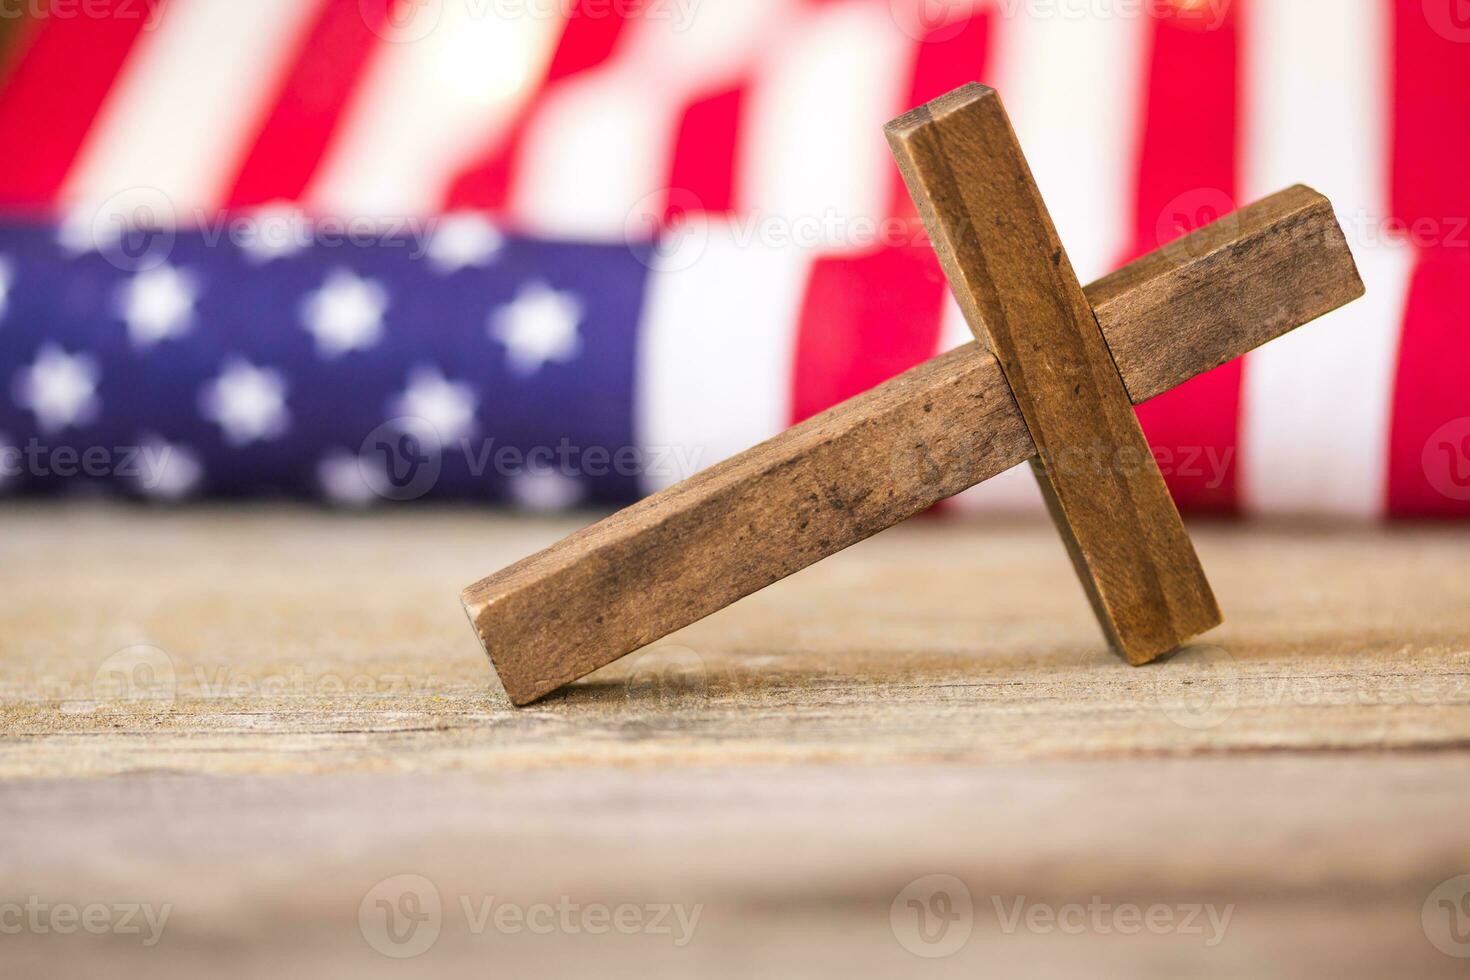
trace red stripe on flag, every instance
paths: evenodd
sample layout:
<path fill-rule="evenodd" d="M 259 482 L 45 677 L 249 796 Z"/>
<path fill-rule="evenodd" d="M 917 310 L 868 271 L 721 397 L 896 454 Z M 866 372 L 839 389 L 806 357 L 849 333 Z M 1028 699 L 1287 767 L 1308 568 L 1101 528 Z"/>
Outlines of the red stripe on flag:
<path fill-rule="evenodd" d="M 931 31 L 916 47 L 910 89 L 904 108 L 921 105 L 967 83 L 981 81 L 987 63 L 992 33 L 992 14 L 988 9 Z M 896 167 L 893 172 L 891 214 L 904 217 L 916 216 L 916 211 Z"/>
<path fill-rule="evenodd" d="M 1470 517 L 1470 373 L 1470 254 L 1440 250 L 1425 253 L 1414 272 L 1407 301 L 1395 392 L 1390 446 L 1388 500 L 1390 514 L 1395 516 Z"/>
<path fill-rule="evenodd" d="M 668 180 L 669 198 L 666 221 L 671 221 L 692 210 L 707 213 L 731 213 L 734 208 L 734 178 L 740 118 L 746 90 L 744 84 L 711 97 L 697 101 L 688 107 L 679 126 Z"/>
<path fill-rule="evenodd" d="M 1388 474 L 1388 508 L 1393 516 L 1470 517 L 1470 315 L 1470 182 L 1465 175 L 1465 161 L 1470 158 L 1470 9 L 1456 0 L 1396 4 L 1394 78 L 1393 225 L 1382 232 L 1405 235 L 1419 252 L 1406 303 L 1395 385 Z"/>
<path fill-rule="evenodd" d="M 16 59 L 0 91 L 0 182 L 0 205 L 39 208 L 53 205 L 96 117 L 141 32 L 150 25 L 156 1 L 102 0 L 102 6 L 89 8 L 89 16 L 52 16 L 39 18 L 27 24 L 17 44 Z"/>
<path fill-rule="evenodd" d="M 937 342 L 946 284 L 932 250 L 926 244 L 888 248 L 860 257 L 830 257 L 813 263 L 798 323 L 798 340 L 792 403 L 792 422 L 800 421 L 878 384 L 933 356 Z"/>
<path fill-rule="evenodd" d="M 1392 206 L 1396 217 L 1407 224 L 1412 236 L 1414 221 L 1427 222 L 1418 238 L 1440 237 L 1445 219 L 1461 219 L 1470 214 L 1470 180 L 1465 169 L 1470 158 L 1470 5 L 1463 0 L 1418 0 L 1395 3 L 1395 30 Z"/>
<path fill-rule="evenodd" d="M 1148 74 L 1136 203 L 1134 258 L 1170 243 L 1184 234 L 1234 209 L 1237 189 L 1236 159 L 1239 25 L 1236 2 L 1217 24 L 1186 15 L 1156 17 L 1151 21 L 1152 49 Z M 1228 513 L 1236 511 L 1241 364 L 1236 360 L 1156 398 L 1139 408 L 1138 416 L 1178 505 L 1187 510 Z"/>
<path fill-rule="evenodd" d="M 885 233 L 905 227 L 905 243 L 887 243 L 866 255 L 827 257 L 813 263 L 798 324 L 791 415 L 796 422 L 860 393 L 933 356 L 938 345 L 947 286 L 932 249 L 929 245 L 895 166 L 890 210 L 896 220 L 884 224 Z M 991 14 L 978 13 L 931 30 L 917 46 L 905 107 L 918 105 L 984 75 L 991 34 Z"/>
<path fill-rule="evenodd" d="M 287 62 L 291 67 L 282 75 L 248 152 L 242 161 L 224 202 L 229 206 L 248 206 L 278 200 L 298 200 L 319 167 L 349 101 L 379 44 L 394 9 L 413 0 L 362 0 L 358 2 L 327 1 Z"/>
<path fill-rule="evenodd" d="M 450 209 L 472 208 L 505 211 L 516 178 L 520 152 L 527 129 L 547 100 L 558 82 L 604 63 L 609 60 L 632 15 L 629 4 L 606 4 L 598 0 L 575 0 L 543 81 L 533 96 L 526 101 L 503 135 L 452 182 L 446 197 L 446 206 Z"/>

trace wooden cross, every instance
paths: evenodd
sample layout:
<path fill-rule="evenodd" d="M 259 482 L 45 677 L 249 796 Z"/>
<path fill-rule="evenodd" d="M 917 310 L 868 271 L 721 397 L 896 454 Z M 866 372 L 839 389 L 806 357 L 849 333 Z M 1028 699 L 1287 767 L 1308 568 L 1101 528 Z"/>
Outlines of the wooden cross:
<path fill-rule="evenodd" d="M 903 116 L 886 127 L 889 142 L 977 341 L 942 355 L 469 586 L 461 598 L 512 702 L 524 705 L 620 657 L 1024 461 L 1029 460 L 1108 640 L 1130 664 L 1147 663 L 1222 621 L 1217 604 L 1131 408 L 1362 295 L 1361 281 L 1328 200 L 1306 187 L 1293 187 L 1198 231 L 1086 287 L 1078 283 L 995 91 L 970 84 Z"/>

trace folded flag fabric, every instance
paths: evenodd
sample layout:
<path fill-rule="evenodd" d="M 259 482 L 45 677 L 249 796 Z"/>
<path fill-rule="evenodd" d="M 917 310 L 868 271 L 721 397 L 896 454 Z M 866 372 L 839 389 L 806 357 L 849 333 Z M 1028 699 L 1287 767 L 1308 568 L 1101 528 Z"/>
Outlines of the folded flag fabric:
<path fill-rule="evenodd" d="M 1299 182 L 1332 198 L 1369 290 L 1364 300 L 1140 407 L 1140 416 L 1176 500 L 1189 513 L 1470 517 L 1470 131 L 1470 32 L 1460 0 L 632 0 L 500 4 L 470 0 L 99 0 L 32 7 L 0 23 L 0 492 L 112 491 L 175 500 L 282 495 L 339 502 L 483 500 L 543 508 L 621 502 L 673 482 L 968 338 L 883 144 L 882 122 L 963 82 L 980 80 L 1001 91 L 1075 268 L 1088 281 L 1233 208 Z M 1041 508 L 1034 482 L 1024 468 L 957 497 L 956 508 Z"/>
<path fill-rule="evenodd" d="M 359 232 L 353 245 L 322 235 L 299 219 L 240 223 L 213 242 L 209 233 L 139 230 L 97 240 L 89 227 L 8 226 L 0 229 L 4 305 L 0 309 L 0 357 L 9 387 L 0 403 L 0 479 L 17 491 L 48 491 L 88 484 L 148 498 L 294 496 L 351 504 L 430 497 L 514 502 L 537 508 L 624 501 L 639 494 L 650 466 L 632 425 L 636 343 L 648 268 L 646 247 L 552 243 L 504 237 L 480 217 L 439 221 L 432 237 Z"/>

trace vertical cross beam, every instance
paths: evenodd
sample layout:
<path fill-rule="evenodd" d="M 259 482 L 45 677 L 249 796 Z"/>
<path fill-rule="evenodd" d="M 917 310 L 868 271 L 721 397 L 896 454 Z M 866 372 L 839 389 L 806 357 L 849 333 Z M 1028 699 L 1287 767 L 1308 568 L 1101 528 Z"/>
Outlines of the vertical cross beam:
<path fill-rule="evenodd" d="M 886 126 L 888 140 L 972 332 L 997 358 L 1038 452 L 1032 462 L 1045 498 L 1096 613 L 1112 645 L 1131 664 L 1147 663 L 1221 622 L 1220 610 L 1137 420 L 1122 379 L 1092 309 L 1066 255 L 997 93 L 973 83 L 904 115 Z"/>

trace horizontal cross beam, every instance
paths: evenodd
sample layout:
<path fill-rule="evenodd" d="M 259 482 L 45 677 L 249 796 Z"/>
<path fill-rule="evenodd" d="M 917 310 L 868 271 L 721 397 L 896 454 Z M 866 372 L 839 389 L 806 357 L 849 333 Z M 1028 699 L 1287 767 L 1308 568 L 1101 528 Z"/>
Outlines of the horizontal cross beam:
<path fill-rule="evenodd" d="M 973 342 L 946 353 L 577 533 L 466 588 L 463 604 L 512 702 L 522 705 L 1034 456 L 1035 447 L 996 358 Z M 1134 405 L 1149 399 L 1359 297 L 1364 288 L 1327 198 L 1300 185 L 1243 209 L 1091 284 L 1085 291 Z"/>

